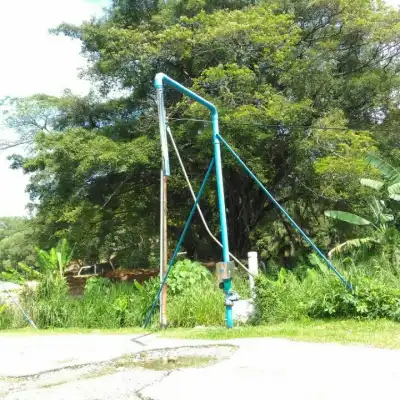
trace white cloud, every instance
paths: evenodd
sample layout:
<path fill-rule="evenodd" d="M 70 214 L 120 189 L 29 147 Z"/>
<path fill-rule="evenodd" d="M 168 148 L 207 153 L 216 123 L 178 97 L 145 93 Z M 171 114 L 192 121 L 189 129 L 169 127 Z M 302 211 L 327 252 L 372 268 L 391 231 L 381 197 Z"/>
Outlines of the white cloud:
<path fill-rule="evenodd" d="M 103 7 L 108 4 L 108 0 L 14 0 L 0 3 L 0 77 L 0 98 L 7 96 L 27 96 L 36 93 L 45 93 L 55 95 L 59 95 L 63 89 L 68 88 L 77 93 L 87 93 L 90 83 L 78 79 L 78 69 L 85 65 L 85 61 L 80 55 L 80 43 L 65 37 L 49 35 L 48 30 L 55 27 L 61 22 L 65 22 L 78 24 L 96 14 L 101 14 Z M 9 169 L 9 162 L 5 158 L 15 150 L 0 153 L 0 185 L 1 189 L 0 204 L 0 216 L 24 215 L 28 199 L 25 189 L 28 179 L 19 171 L 13 171 Z M 13 132 L 3 129 L 0 133 L 2 138 L 11 136 Z"/>

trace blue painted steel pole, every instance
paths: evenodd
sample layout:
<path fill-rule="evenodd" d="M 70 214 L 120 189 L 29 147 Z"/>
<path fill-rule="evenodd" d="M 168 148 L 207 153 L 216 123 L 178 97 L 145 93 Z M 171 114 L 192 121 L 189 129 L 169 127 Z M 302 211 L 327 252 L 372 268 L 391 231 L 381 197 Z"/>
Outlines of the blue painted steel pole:
<path fill-rule="evenodd" d="M 219 208 L 221 235 L 221 241 L 223 245 L 223 262 L 228 263 L 229 261 L 229 250 L 226 215 L 226 210 L 224 192 L 222 166 L 221 153 L 219 137 L 219 127 L 217 110 L 212 115 L 213 139 L 216 174 Z M 233 315 L 232 306 L 227 303 L 227 299 L 232 290 L 232 283 L 231 279 L 226 279 L 224 282 L 224 288 L 226 303 L 226 324 L 227 328 L 233 328 Z"/>
<path fill-rule="evenodd" d="M 220 221 L 221 239 L 223 250 L 222 258 L 225 263 L 229 262 L 229 249 L 225 202 L 223 182 L 222 165 L 219 136 L 218 112 L 215 105 L 180 84 L 163 73 L 158 73 L 155 78 L 154 84 L 156 89 L 158 92 L 163 89 L 163 85 L 166 84 L 194 100 L 205 107 L 210 110 L 212 119 L 213 138 L 214 151 L 216 174 L 219 211 Z M 228 328 L 233 328 L 233 323 L 232 306 L 226 304 L 226 324 Z M 226 300 L 229 296 L 232 288 L 231 278 L 224 281 L 224 289 Z"/>

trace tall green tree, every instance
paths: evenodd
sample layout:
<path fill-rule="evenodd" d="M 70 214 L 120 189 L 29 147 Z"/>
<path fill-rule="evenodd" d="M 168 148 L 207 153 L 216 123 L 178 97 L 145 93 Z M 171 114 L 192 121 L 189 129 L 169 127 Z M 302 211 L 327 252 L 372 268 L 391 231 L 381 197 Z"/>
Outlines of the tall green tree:
<path fill-rule="evenodd" d="M 14 157 L 16 164 L 32 174 L 29 190 L 33 199 L 39 199 L 38 220 L 45 226 L 44 237 L 54 241 L 67 234 L 77 245 L 82 257 L 95 259 L 115 248 L 124 249 L 126 261 L 132 265 L 135 258 L 144 264 L 156 247 L 159 176 L 159 143 L 153 78 L 160 70 L 214 102 L 218 107 L 221 119 L 221 132 L 307 232 L 325 246 L 330 245 L 332 228 L 323 222 L 322 210 L 348 202 L 358 202 L 363 196 L 355 189 L 360 178 L 366 175 L 370 167 L 365 158 L 367 152 L 387 151 L 388 146 L 379 130 L 382 125 L 392 129 L 398 117 L 397 103 L 400 32 L 399 13 L 373 0 L 283 0 L 255 2 L 246 0 L 147 2 L 114 0 L 105 16 L 77 26 L 63 23 L 53 32 L 81 40 L 83 53 L 90 62 L 85 74 L 99 85 L 101 97 L 91 94 L 83 98 L 67 93 L 59 99 L 52 99 L 48 109 L 57 109 L 50 132 L 39 128 L 35 137 L 33 155 L 23 160 Z M 281 246 L 300 247 L 299 239 L 282 221 L 265 196 L 228 155 L 224 154 L 224 170 L 230 243 L 233 251 L 242 257 L 257 244 L 269 243 L 269 257 L 277 257 Z M 169 122 L 180 146 L 191 177 L 198 185 L 212 154 L 210 118 L 202 108 L 168 89 L 166 99 Z M 187 216 L 190 197 L 175 166 L 168 186 L 170 238 L 176 238 Z M 184 244 L 191 255 L 219 257 L 219 251 L 209 243 L 199 222 L 195 219 L 193 229 Z M 211 184 L 201 204 L 213 230 L 218 233 L 215 191 Z"/>
<path fill-rule="evenodd" d="M 35 247 L 37 238 L 36 235 L 36 227 L 33 221 L 25 218 L 13 217 L 4 217 L 0 219 L 0 272 L 3 268 L 16 266 L 20 261 L 30 265 L 34 264 L 35 258 Z"/>

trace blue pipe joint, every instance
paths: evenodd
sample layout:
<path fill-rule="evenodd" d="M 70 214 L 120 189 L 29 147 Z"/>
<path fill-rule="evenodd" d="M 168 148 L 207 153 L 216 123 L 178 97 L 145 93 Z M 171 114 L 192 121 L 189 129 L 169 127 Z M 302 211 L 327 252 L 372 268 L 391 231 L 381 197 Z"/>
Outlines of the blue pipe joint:
<path fill-rule="evenodd" d="M 233 306 L 235 301 L 239 301 L 241 299 L 240 295 L 233 291 L 228 291 L 230 292 L 225 292 L 225 306 L 227 307 L 231 307 Z"/>

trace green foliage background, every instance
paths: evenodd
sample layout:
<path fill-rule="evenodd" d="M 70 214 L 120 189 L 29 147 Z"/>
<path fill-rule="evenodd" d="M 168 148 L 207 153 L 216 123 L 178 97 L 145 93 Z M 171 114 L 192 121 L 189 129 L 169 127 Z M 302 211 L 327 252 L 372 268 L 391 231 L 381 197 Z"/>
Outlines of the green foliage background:
<path fill-rule="evenodd" d="M 328 0 L 210 1 L 139 2 L 128 0 L 114 0 L 103 17 L 76 26 L 65 23 L 52 30 L 55 35 L 65 35 L 81 42 L 83 52 L 89 63 L 84 75 L 92 80 L 98 88 L 82 98 L 66 90 L 60 98 L 39 94 L 28 98 L 6 99 L 9 125 L 20 133 L 22 141 L 31 145 L 29 157 L 11 156 L 12 168 L 21 168 L 30 175 L 29 194 L 35 202 L 36 244 L 43 248 L 54 247 L 60 237 L 67 237 L 75 246 L 76 255 L 88 263 L 104 259 L 118 249 L 121 265 L 132 267 L 152 265 L 157 252 L 158 188 L 160 156 L 155 97 L 152 81 L 156 73 L 162 71 L 216 103 L 220 112 L 221 132 L 311 237 L 325 250 L 359 233 L 356 227 L 342 227 L 325 220 L 323 213 L 327 208 L 361 212 L 366 208 L 366 191 L 359 188 L 359 178 L 373 177 L 374 171 L 364 157 L 369 153 L 379 154 L 391 162 L 397 156 L 399 109 L 399 15 L 394 9 L 368 0 Z M 265 260 L 273 260 L 289 267 L 308 251 L 252 181 L 245 176 L 230 156 L 224 153 L 224 171 L 231 249 L 242 258 L 250 248 L 259 250 Z M 192 179 L 198 185 L 212 154 L 209 116 L 203 109 L 171 90 L 166 91 L 168 117 Z M 173 173 L 169 183 L 169 234 L 172 242 L 177 236 L 187 215 L 190 197 L 173 158 Z M 193 228 L 183 244 L 190 257 L 220 259 L 219 250 L 207 238 L 199 221 L 195 219 Z M 215 185 L 211 182 L 202 204 L 213 231 L 218 234 Z"/>

